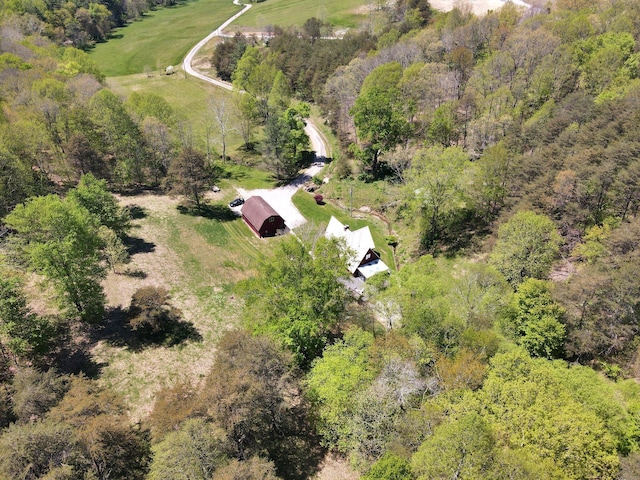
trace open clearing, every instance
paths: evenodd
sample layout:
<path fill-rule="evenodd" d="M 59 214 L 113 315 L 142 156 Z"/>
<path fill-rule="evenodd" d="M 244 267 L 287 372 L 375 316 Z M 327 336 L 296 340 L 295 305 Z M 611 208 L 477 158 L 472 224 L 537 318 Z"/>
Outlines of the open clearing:
<path fill-rule="evenodd" d="M 121 339 L 108 336 L 96 342 L 91 352 L 94 361 L 102 366 L 101 380 L 106 386 L 122 393 L 128 403 L 133 422 L 144 418 L 152 407 L 155 393 L 161 388 L 182 379 L 196 384 L 206 373 L 212 364 L 218 337 L 225 329 L 238 324 L 241 304 L 234 293 L 234 287 L 237 282 L 255 273 L 255 263 L 264 253 L 268 254 L 279 238 L 265 240 L 256 238 L 240 218 L 226 217 L 222 220 L 181 213 L 178 199 L 165 195 L 144 194 L 120 198 L 122 205 L 135 206 L 140 218 L 136 220 L 131 235 L 135 240 L 131 263 L 118 270 L 130 274 L 110 274 L 104 282 L 112 322 L 124 322 L 123 312 L 128 308 L 132 293 L 144 286 L 161 286 L 167 288 L 172 296 L 171 303 L 182 311 L 184 321 L 191 322 L 201 337 L 200 341 L 189 340 L 171 347 L 149 346 L 141 350 L 132 350 Z M 213 203 L 221 208 L 213 211 L 225 212 L 226 207 L 221 203 Z"/>
<path fill-rule="evenodd" d="M 176 6 L 163 8 L 146 13 L 141 19 L 115 31 L 113 37 L 107 42 L 96 45 L 90 55 L 107 77 L 142 73 L 146 68 L 158 71 L 169 65 L 178 65 L 191 47 L 220 25 L 228 18 L 241 9 L 230 0 L 189 0 Z"/>

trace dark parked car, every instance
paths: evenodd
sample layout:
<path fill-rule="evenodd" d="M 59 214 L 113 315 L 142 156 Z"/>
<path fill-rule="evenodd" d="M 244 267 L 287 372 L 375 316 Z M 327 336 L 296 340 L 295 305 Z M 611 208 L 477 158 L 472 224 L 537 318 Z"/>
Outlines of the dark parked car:
<path fill-rule="evenodd" d="M 229 203 L 229 207 L 231 208 L 240 206 L 240 205 L 244 204 L 244 199 L 240 197 L 233 200 Z"/>

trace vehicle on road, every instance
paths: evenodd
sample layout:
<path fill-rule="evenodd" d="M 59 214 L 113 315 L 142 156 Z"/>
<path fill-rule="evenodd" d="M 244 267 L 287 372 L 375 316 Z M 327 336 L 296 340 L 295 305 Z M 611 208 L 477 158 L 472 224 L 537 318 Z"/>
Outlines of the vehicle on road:
<path fill-rule="evenodd" d="M 239 197 L 233 200 L 229 203 L 229 207 L 232 208 L 237 207 L 243 204 L 244 204 L 245 200 L 241 197 Z"/>

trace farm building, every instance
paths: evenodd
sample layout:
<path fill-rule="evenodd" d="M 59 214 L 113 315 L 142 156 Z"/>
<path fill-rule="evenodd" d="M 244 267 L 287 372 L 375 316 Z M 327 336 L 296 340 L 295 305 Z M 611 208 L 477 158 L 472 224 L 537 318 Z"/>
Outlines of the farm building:
<path fill-rule="evenodd" d="M 261 196 L 253 196 L 246 200 L 242 208 L 242 218 L 253 231 L 260 237 L 270 237 L 284 233 L 286 228 L 284 220 Z"/>
<path fill-rule="evenodd" d="M 348 267 L 353 276 L 365 278 L 365 280 L 377 273 L 389 271 L 388 267 L 380 258 L 379 253 L 375 251 L 375 245 L 368 225 L 352 232 L 347 224 L 345 225 L 332 216 L 326 229 L 324 237 L 344 239 L 345 245 L 352 253 Z"/>

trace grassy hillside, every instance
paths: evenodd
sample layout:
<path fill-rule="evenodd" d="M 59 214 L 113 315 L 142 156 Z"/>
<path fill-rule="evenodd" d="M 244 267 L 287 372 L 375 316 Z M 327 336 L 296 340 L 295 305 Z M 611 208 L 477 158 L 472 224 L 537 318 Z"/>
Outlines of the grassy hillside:
<path fill-rule="evenodd" d="M 268 0 L 261 3 L 255 4 L 249 11 L 234 22 L 229 28 L 238 27 L 252 27 L 263 28 L 269 25 L 290 26 L 294 25 L 301 26 L 309 18 L 314 17 L 319 18 L 337 27 L 356 27 L 358 23 L 366 19 L 368 12 L 367 8 L 362 8 L 370 3 L 365 0 L 324 0 L 320 2 L 312 0 Z"/>
<path fill-rule="evenodd" d="M 126 75 L 143 72 L 147 68 L 153 70 L 162 69 L 169 65 L 178 65 L 190 48 L 240 9 L 229 0 L 189 0 L 175 7 L 161 9 L 145 14 L 143 19 L 115 31 L 114 37 L 107 42 L 97 45 L 91 54 L 93 58 L 107 77 Z"/>

